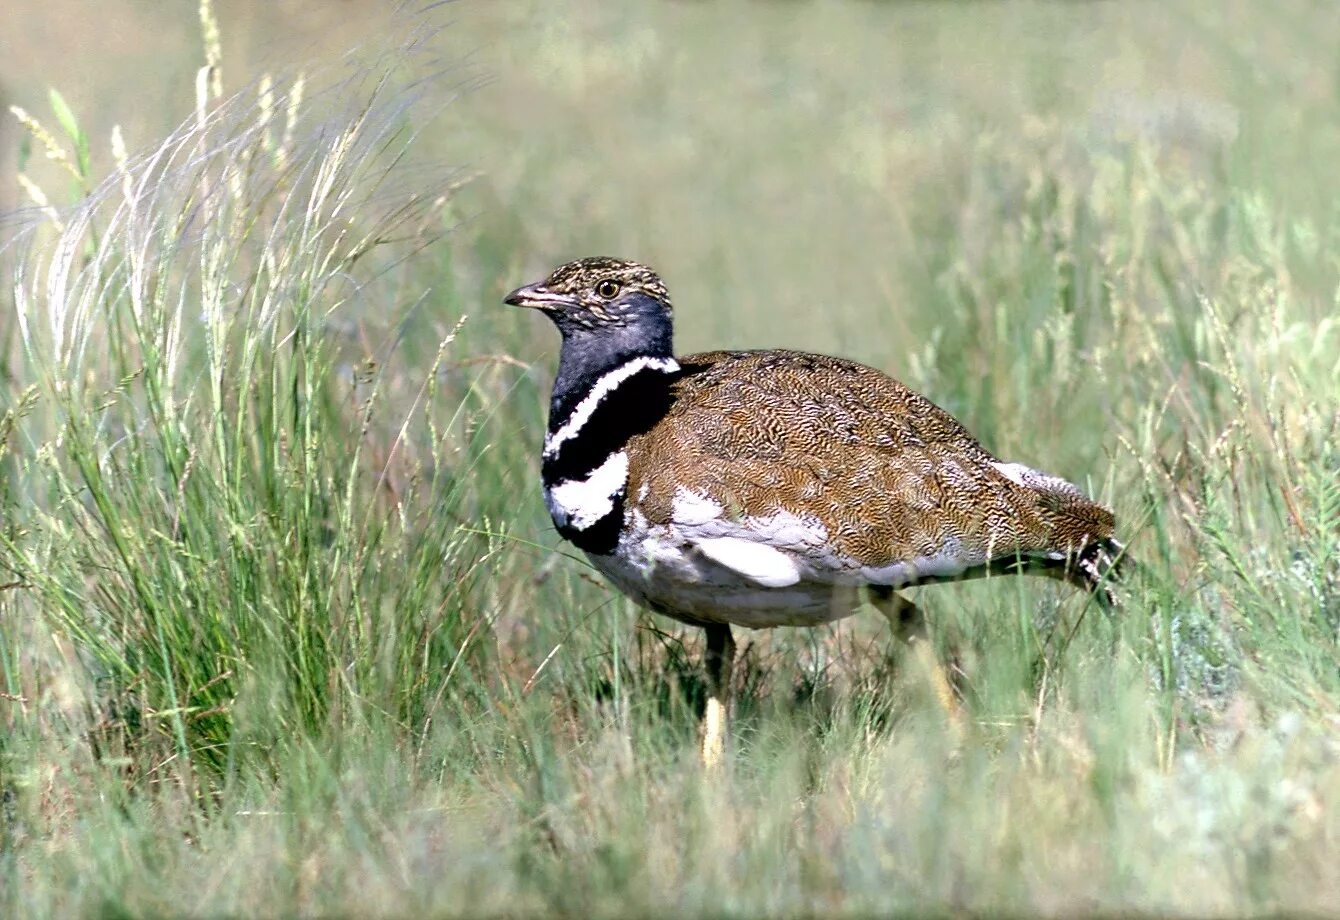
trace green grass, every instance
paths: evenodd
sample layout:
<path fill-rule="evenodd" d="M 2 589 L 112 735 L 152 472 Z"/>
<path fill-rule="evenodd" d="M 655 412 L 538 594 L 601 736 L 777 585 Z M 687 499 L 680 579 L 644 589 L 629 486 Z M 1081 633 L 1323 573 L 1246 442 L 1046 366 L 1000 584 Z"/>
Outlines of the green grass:
<path fill-rule="evenodd" d="M 198 114 L 136 157 L 101 151 L 59 100 L 20 166 L 53 206 L 3 249 L 5 322 L 0 329 L 0 909 L 7 915 L 850 913 L 982 911 L 1229 914 L 1340 909 L 1340 561 L 1340 380 L 1337 25 L 1321 6 L 1227 4 L 1213 17 L 1193 4 L 478 4 L 424 48 L 365 56 L 366 63 L 201 91 Z M 656 263 L 672 286 L 682 347 L 789 345 L 847 354 L 894 373 L 960 416 L 995 452 L 1069 476 L 1115 507 L 1140 569 L 1112 617 L 1048 581 L 1011 579 L 919 590 L 937 653 L 959 670 L 965 726 L 951 730 L 916 660 L 898 653 L 873 614 L 823 629 L 743 634 L 734 750 L 718 778 L 697 766 L 700 637 L 630 607 L 559 542 L 539 501 L 537 462 L 556 336 L 534 316 L 499 306 L 501 293 L 567 258 L 599 251 Z M 440 65 L 474 51 L 495 81 Z"/>

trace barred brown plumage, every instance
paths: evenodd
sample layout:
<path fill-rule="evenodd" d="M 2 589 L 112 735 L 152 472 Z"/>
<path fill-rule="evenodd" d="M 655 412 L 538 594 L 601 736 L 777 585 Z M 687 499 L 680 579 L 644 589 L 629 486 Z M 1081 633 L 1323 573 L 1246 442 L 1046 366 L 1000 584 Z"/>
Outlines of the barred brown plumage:
<path fill-rule="evenodd" d="M 721 351 L 674 358 L 670 297 L 659 275 L 637 262 L 593 257 L 561 265 L 545 281 L 512 291 L 506 303 L 542 309 L 564 336 L 542 464 L 546 500 L 560 533 L 583 550 L 620 589 L 654 611 L 707 628 L 712 697 L 703 756 L 719 761 L 733 643 L 729 626 L 816 625 L 857 611 L 862 587 L 898 627 L 915 607 L 892 592 L 904 586 L 1007 572 L 1034 572 L 1066 580 L 1111 601 L 1106 582 L 1123 549 L 1114 539 L 1114 515 L 1064 479 L 994 457 L 958 421 L 927 399 L 878 370 L 845 359 L 783 350 Z"/>

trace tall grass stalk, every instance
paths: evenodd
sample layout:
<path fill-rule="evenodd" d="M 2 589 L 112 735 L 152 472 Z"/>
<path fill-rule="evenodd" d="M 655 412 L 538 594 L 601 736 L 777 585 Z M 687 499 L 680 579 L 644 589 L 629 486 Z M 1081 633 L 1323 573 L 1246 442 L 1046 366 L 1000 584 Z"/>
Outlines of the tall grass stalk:
<path fill-rule="evenodd" d="M 437 383 L 455 333 L 447 334 L 412 379 L 396 366 L 397 327 L 369 310 L 407 314 L 428 295 L 407 282 L 401 260 L 441 236 L 440 210 L 449 186 L 398 183 L 416 129 L 409 102 L 385 72 L 367 71 L 311 96 L 302 77 L 225 99 L 209 71 L 203 69 L 196 117 L 149 152 L 120 159 L 116 175 L 16 247 L 11 290 L 19 346 L 12 373 L 27 383 L 9 411 L 5 562 L 18 608 L 36 613 L 54 634 L 73 687 L 68 705 L 33 712 L 38 727 L 53 719 L 77 725 L 99 759 L 122 760 L 132 786 L 173 781 L 204 797 L 243 768 L 263 765 L 286 739 L 326 737 L 370 718 L 411 732 L 448 692 L 444 675 L 462 656 L 479 610 L 470 592 L 488 554 L 487 539 L 463 530 L 462 488 L 475 451 L 458 428 L 419 437 L 426 418 L 451 419 L 460 409 Z M 400 417 L 384 419 L 385 393 L 396 386 L 411 391 Z M 8 672 L 9 682 L 42 680 L 21 666 Z M 35 683 L 22 694 L 36 702 L 46 695 Z"/>

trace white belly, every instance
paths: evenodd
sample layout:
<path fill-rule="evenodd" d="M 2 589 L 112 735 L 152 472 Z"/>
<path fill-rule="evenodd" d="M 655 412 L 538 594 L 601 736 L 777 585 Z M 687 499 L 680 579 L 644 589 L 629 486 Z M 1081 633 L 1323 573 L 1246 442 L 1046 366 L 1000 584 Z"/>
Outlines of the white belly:
<path fill-rule="evenodd" d="M 726 623 L 752 628 L 820 625 L 855 613 L 859 606 L 857 582 L 840 583 L 815 577 L 801 557 L 795 557 L 761 544 L 749 546 L 724 537 L 717 544 L 702 538 L 699 528 L 674 524 L 648 526 L 636 512 L 615 553 L 608 556 L 589 555 L 591 562 L 625 594 L 660 613 L 693 623 Z"/>
<path fill-rule="evenodd" d="M 818 625 L 850 615 L 858 610 L 860 586 L 877 585 L 895 588 L 929 577 L 955 577 L 985 558 L 962 550 L 957 541 L 949 540 L 934 555 L 871 565 L 836 553 L 821 522 L 780 511 L 761 517 L 733 518 L 711 499 L 680 489 L 676 494 L 668 524 L 652 524 L 635 508 L 627 514 L 616 550 L 610 555 L 588 555 L 594 565 L 627 595 L 659 612 L 688 622 L 735 624 L 752 628 Z"/>

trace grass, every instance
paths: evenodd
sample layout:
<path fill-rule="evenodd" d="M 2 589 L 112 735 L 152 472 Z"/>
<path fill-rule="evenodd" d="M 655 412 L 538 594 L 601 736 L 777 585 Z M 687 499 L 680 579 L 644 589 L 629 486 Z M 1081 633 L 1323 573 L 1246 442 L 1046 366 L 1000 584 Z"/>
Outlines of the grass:
<path fill-rule="evenodd" d="M 1340 142 L 1335 23 L 1309 4 L 1228 5 L 1214 18 L 1190 4 L 621 4 L 475 7 L 436 36 L 411 19 L 407 47 L 228 88 L 204 70 L 183 126 L 138 154 L 99 150 L 67 103 L 26 116 L 25 195 L 45 203 L 7 245 L 0 418 L 0 905 L 8 915 L 829 913 L 1335 912 L 1340 782 L 1340 337 L 1334 156 Z M 997 453 L 1070 476 L 1115 507 L 1141 569 L 1121 614 L 1107 617 L 1058 585 L 1018 579 L 920 590 L 938 654 L 960 669 L 966 725 L 950 730 L 916 661 L 898 655 L 873 615 L 821 630 L 743 634 L 736 745 L 724 776 L 705 779 L 696 763 L 700 638 L 621 601 L 557 541 L 538 498 L 538 446 L 556 341 L 534 318 L 496 305 L 502 292 L 563 259 L 596 250 L 641 257 L 664 268 L 676 300 L 682 346 L 787 344 L 845 353 L 897 374 L 964 419 Z M 460 67 L 460 48 L 483 48 L 495 82 Z"/>

